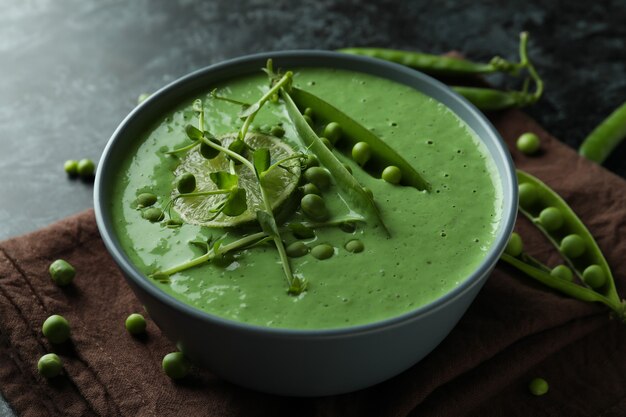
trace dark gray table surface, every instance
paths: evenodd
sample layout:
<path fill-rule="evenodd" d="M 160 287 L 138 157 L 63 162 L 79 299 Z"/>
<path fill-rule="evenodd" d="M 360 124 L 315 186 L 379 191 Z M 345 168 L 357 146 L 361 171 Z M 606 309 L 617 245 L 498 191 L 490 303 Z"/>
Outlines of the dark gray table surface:
<path fill-rule="evenodd" d="M 25 233 L 92 206 L 92 185 L 67 178 L 61 166 L 66 159 L 92 158 L 96 161 L 115 127 L 134 106 L 139 94 L 152 91 L 191 71 L 232 57 L 263 51 L 291 49 L 334 49 L 347 46 L 381 46 L 441 53 L 456 48 L 472 58 L 485 60 L 496 54 L 515 60 L 519 31 L 527 30 L 531 32 L 530 54 L 547 83 L 544 99 L 527 111 L 552 133 L 575 148 L 589 131 L 626 98 L 626 3 L 618 0 L 611 2 L 550 2 L 528 0 L 497 7 L 497 2 L 476 0 L 425 2 L 319 0 L 314 2 L 296 2 L 287 0 L 251 1 L 133 0 L 86 0 L 6 2 L 0 11 L 0 240 Z M 626 178 L 626 146 L 621 146 L 605 165 Z M 13 416 L 9 408 L 0 400 L 0 415 Z M 506 81 L 496 77 L 492 82 L 505 87 Z"/>

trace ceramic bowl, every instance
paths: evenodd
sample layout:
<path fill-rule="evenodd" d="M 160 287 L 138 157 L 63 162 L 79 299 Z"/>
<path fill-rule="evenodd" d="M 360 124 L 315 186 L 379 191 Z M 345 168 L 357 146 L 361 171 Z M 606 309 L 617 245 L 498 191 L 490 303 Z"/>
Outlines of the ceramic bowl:
<path fill-rule="evenodd" d="M 151 318 L 166 336 L 195 363 L 236 384 L 267 393 L 295 396 L 317 396 L 344 393 L 364 388 L 391 378 L 415 364 L 435 348 L 458 322 L 485 282 L 504 248 L 514 225 L 517 203 L 517 187 L 514 167 L 505 144 L 485 116 L 466 100 L 438 81 L 417 71 L 383 61 L 323 51 L 285 51 L 258 54 L 234 59 L 199 70 L 173 82 L 155 93 L 126 117 L 112 135 L 99 163 L 95 185 L 95 209 L 98 227 L 107 249 L 125 276 L 129 285 L 146 308 Z M 133 265 L 125 254 L 114 231 L 111 206 L 112 185 L 121 162 L 136 140 L 164 113 L 199 91 L 208 91 L 213 84 L 246 74 L 258 72 L 268 58 L 272 58 L 276 67 L 285 68 L 308 67 L 329 67 L 363 72 L 410 86 L 446 105 L 471 127 L 484 143 L 497 168 L 503 196 L 502 215 L 495 240 L 477 269 L 457 287 L 439 299 L 402 315 L 370 324 L 327 330 L 296 330 L 260 327 L 217 317 L 187 305 L 161 291 Z"/>

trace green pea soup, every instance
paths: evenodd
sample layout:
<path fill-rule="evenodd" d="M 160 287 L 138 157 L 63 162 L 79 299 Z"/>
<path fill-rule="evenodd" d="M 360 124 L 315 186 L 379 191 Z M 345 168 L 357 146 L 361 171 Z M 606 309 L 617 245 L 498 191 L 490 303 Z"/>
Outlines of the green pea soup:
<path fill-rule="evenodd" d="M 307 278 L 309 290 L 297 296 L 287 295 L 287 285 L 274 244 L 261 245 L 235 254 L 219 264 L 208 263 L 171 275 L 169 282 L 152 282 L 162 291 L 193 307 L 224 318 L 259 326 L 299 329 L 327 329 L 365 324 L 397 316 L 434 301 L 458 286 L 479 266 L 494 241 L 502 210 L 502 192 L 494 163 L 477 135 L 447 107 L 410 87 L 363 73 L 324 68 L 302 68 L 294 71 L 294 85 L 324 99 L 372 131 L 405 158 L 432 186 L 428 192 L 391 184 L 381 179 L 381 173 L 364 170 L 345 152 L 335 151 L 335 155 L 350 168 L 357 181 L 370 190 L 391 236 L 369 228 L 369 223 L 358 223 L 354 231 L 332 226 L 316 229 L 314 238 L 298 239 L 288 232 L 282 236 L 287 245 L 299 240 L 310 249 L 322 244 L 333 247 L 332 256 L 319 259 L 310 253 L 289 259 L 295 274 Z M 178 228 L 169 228 L 160 223 L 147 221 L 133 203 L 141 193 L 149 192 L 157 195 L 156 207 L 166 210 L 171 197 L 180 160 L 164 153 L 190 143 L 185 134 L 185 125 L 199 122 L 191 104 L 196 97 L 204 100 L 206 127 L 218 137 L 238 130 L 240 106 L 210 98 L 210 90 L 215 87 L 220 94 L 246 102 L 255 102 L 268 88 L 266 75 L 259 73 L 221 83 L 174 107 L 151 127 L 138 142 L 135 152 L 127 156 L 113 189 L 112 210 L 116 234 L 127 256 L 145 275 L 177 265 L 200 255 L 199 249 L 188 242 L 224 236 L 226 242 L 246 233 L 238 230 L 212 228 L 186 223 Z M 286 132 L 281 139 L 296 151 L 304 150 L 281 102 L 266 104 L 255 119 L 253 129 L 264 130 L 280 124 Z M 333 218 L 349 215 L 352 211 L 335 188 L 321 193 Z M 354 246 L 355 239 L 362 250 L 351 250 Z"/>

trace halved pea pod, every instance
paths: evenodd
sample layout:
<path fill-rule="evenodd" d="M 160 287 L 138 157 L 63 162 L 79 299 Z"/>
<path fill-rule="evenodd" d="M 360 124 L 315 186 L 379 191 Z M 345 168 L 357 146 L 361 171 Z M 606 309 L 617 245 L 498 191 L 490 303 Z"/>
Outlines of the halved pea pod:
<path fill-rule="evenodd" d="M 583 270 L 592 265 L 599 265 L 607 281 L 601 286 L 592 290 L 605 297 L 617 306 L 621 304 L 610 268 L 597 243 L 587 228 L 567 203 L 554 191 L 544 183 L 535 177 L 521 170 L 517 170 L 518 182 L 521 188 L 526 188 L 534 193 L 533 198 L 524 198 L 520 203 L 519 211 L 531 221 L 561 253 L 566 262 L 570 265 L 583 283 Z M 580 236 L 584 245 L 584 250 L 580 255 L 572 257 L 565 254 L 561 250 L 561 243 L 565 237 L 573 234 Z M 562 222 L 558 227 L 545 227 L 539 218 L 542 210 L 550 207 L 556 209 L 561 214 Z"/>
<path fill-rule="evenodd" d="M 281 88 L 281 96 L 283 97 L 288 114 L 293 123 L 300 138 L 308 149 L 316 155 L 322 165 L 324 165 L 331 173 L 338 187 L 368 221 L 374 222 L 375 226 L 380 226 L 381 230 L 388 236 L 391 236 L 383 221 L 379 211 L 371 197 L 366 193 L 356 179 L 349 173 L 345 167 L 326 146 L 315 133 L 304 118 L 293 99 L 291 95 L 294 89 L 289 93 Z"/>
<path fill-rule="evenodd" d="M 383 168 L 391 165 L 396 166 L 402 171 L 402 177 L 401 184 L 413 187 L 419 190 L 429 190 L 431 185 L 397 152 L 386 143 L 353 119 L 330 104 L 318 97 L 303 90 L 294 87 L 289 94 L 297 106 L 301 109 L 312 108 L 315 113 L 317 119 L 326 123 L 331 122 L 335 122 L 340 125 L 344 134 L 343 139 L 349 141 L 351 146 L 359 142 L 365 142 L 370 146 L 372 155 L 372 161 L 376 161 Z"/>

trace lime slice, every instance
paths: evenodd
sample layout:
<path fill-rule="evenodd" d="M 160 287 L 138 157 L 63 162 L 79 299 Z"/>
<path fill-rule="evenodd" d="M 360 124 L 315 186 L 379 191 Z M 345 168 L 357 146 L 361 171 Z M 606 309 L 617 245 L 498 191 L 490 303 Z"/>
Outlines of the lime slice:
<path fill-rule="evenodd" d="M 210 211 L 224 201 L 226 195 L 214 195 L 180 198 L 176 199 L 173 205 L 174 209 L 186 223 L 211 227 L 235 227 L 256 220 L 256 211 L 265 208 L 255 174 L 248 168 L 242 164 L 237 164 L 234 171 L 239 177 L 239 187 L 246 190 L 247 210 L 238 216 L 230 217 L 224 214 L 219 214 L 216 218 L 211 219 L 215 214 Z M 188 172 L 193 174 L 196 179 L 196 191 L 208 191 L 217 189 L 216 185 L 212 182 L 209 175 L 211 172 L 224 171 L 230 172 L 230 160 L 222 153 L 212 159 L 203 158 L 197 146 L 185 155 L 174 172 L 176 177 Z M 292 159 L 280 165 L 286 169 L 279 167 L 269 172 L 263 179 L 263 184 L 274 211 L 283 204 L 297 187 L 300 175 L 300 163 L 298 159 Z M 250 133 L 245 137 L 245 142 L 254 149 L 266 148 L 270 150 L 272 164 L 295 153 L 289 145 L 276 137 L 255 133 Z M 238 136 L 234 133 L 225 135 L 219 138 L 223 147 L 227 148 Z M 179 193 L 174 189 L 171 196 L 173 199 Z"/>

